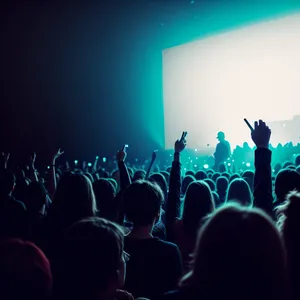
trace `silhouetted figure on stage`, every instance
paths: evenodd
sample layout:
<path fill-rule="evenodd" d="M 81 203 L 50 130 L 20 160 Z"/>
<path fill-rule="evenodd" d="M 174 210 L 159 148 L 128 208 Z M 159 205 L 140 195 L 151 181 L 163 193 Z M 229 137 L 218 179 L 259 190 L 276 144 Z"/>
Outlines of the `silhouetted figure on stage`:
<path fill-rule="evenodd" d="M 229 142 L 225 140 L 225 136 L 224 132 L 218 132 L 217 138 L 219 141 L 219 142 L 216 147 L 216 150 L 214 154 L 215 160 L 215 170 L 218 171 L 220 164 L 224 163 L 230 156 L 231 154 L 231 148 Z"/>

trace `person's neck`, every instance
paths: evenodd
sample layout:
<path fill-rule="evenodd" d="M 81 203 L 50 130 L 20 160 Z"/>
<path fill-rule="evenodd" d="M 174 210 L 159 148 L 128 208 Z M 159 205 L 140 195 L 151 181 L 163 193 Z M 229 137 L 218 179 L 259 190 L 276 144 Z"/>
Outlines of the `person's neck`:
<path fill-rule="evenodd" d="M 143 226 L 134 226 L 132 230 L 128 235 L 128 237 L 139 239 L 148 239 L 153 238 L 152 232 L 153 228 L 153 224 L 149 225 Z"/>

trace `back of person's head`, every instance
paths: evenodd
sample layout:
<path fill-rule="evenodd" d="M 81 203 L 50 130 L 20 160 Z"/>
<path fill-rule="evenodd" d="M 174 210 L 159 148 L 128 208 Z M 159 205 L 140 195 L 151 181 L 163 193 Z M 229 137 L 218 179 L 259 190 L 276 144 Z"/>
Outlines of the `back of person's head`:
<path fill-rule="evenodd" d="M 296 155 L 295 158 L 294 162 L 295 160 L 295 165 L 297 168 L 300 164 L 300 155 Z"/>
<path fill-rule="evenodd" d="M 140 180 L 133 183 L 125 190 L 123 195 L 124 207 L 126 218 L 136 226 L 144 226 L 153 224 L 159 217 L 160 211 L 162 205 L 164 200 L 164 196 L 159 184 L 148 181 L 144 181 Z"/>
<path fill-rule="evenodd" d="M 47 191 L 44 185 L 39 182 L 31 182 L 27 188 L 26 195 L 24 203 L 26 205 L 27 211 L 31 214 L 38 214 L 44 203 L 45 204 L 46 203 Z"/>
<path fill-rule="evenodd" d="M 229 184 L 226 197 L 226 202 L 233 201 L 235 201 L 241 204 L 241 205 L 250 206 L 252 205 L 253 199 L 251 190 L 247 182 L 243 179 L 235 179 Z"/>
<path fill-rule="evenodd" d="M 285 245 L 287 252 L 288 261 L 293 293 L 294 299 L 299 299 L 300 293 L 299 283 L 300 269 L 300 259 L 299 255 L 300 249 L 300 239 L 299 235 L 300 221 L 299 214 L 300 216 L 300 194 L 298 191 L 294 191 L 289 193 L 285 202 L 285 203 L 277 208 L 278 218 L 278 226 L 282 234 Z"/>
<path fill-rule="evenodd" d="M 288 290 L 287 285 L 287 270 L 285 249 L 279 233 L 272 221 L 269 217 L 260 210 L 242 207 L 237 204 L 233 205 L 226 205 L 216 211 L 205 224 L 200 231 L 198 239 L 198 243 L 195 250 L 195 259 L 192 271 L 181 282 L 181 287 L 196 287 L 199 291 L 199 299 L 215 299 L 236 300 L 241 299 L 252 300 L 257 298 L 262 299 L 270 299 L 274 300 L 287 299 Z"/>
<path fill-rule="evenodd" d="M 291 191 L 296 190 L 300 191 L 300 174 L 298 173 L 294 170 L 286 169 L 282 169 L 277 175 L 275 181 L 275 192 L 277 200 L 277 204 L 283 203 L 284 202 L 286 197 Z"/>
<path fill-rule="evenodd" d="M 248 184 L 251 190 L 253 190 L 254 186 L 254 172 L 250 170 L 247 170 L 243 172 L 242 177 Z"/>
<path fill-rule="evenodd" d="M 282 164 L 279 162 L 275 164 L 274 169 L 274 174 L 277 175 L 278 173 L 282 168 Z"/>
<path fill-rule="evenodd" d="M 146 173 L 144 170 L 137 170 L 134 174 L 133 178 L 133 182 L 138 180 L 142 180 L 145 179 Z"/>
<path fill-rule="evenodd" d="M 125 276 L 123 256 L 124 240 L 124 235 L 119 226 L 107 220 L 95 217 L 91 217 L 80 221 L 72 225 L 66 232 L 60 248 L 60 254 L 54 262 L 54 283 L 55 281 L 54 292 L 57 299 L 102 299 L 100 295 L 114 293 L 116 289 L 120 287 L 124 284 Z"/>
<path fill-rule="evenodd" d="M 168 186 L 170 178 L 170 173 L 166 171 L 160 171 L 160 173 L 164 176 Z"/>
<path fill-rule="evenodd" d="M 54 200 L 50 208 L 48 217 L 58 226 L 69 226 L 80 219 L 88 217 L 95 216 L 97 212 L 97 208 L 96 201 L 91 181 L 84 175 L 79 173 L 65 173 L 59 182 L 54 196 Z"/>
<path fill-rule="evenodd" d="M 208 174 L 208 178 L 211 178 L 214 173 L 214 170 L 210 169 L 209 169 L 207 170 L 206 171 L 207 176 Z"/>
<path fill-rule="evenodd" d="M 218 170 L 220 173 L 224 173 L 227 172 L 227 168 L 225 163 L 221 163 L 220 165 L 219 163 Z"/>
<path fill-rule="evenodd" d="M 201 170 L 200 170 L 196 172 L 195 176 L 196 180 L 203 180 L 207 178 L 207 175 L 205 171 Z"/>
<path fill-rule="evenodd" d="M 128 170 L 128 174 L 129 174 L 132 179 L 134 175 L 134 170 L 130 167 L 128 167 L 127 170 Z"/>
<path fill-rule="evenodd" d="M 209 185 L 209 186 L 212 192 L 216 190 L 216 185 L 214 181 L 211 179 L 207 178 L 203 180 Z"/>
<path fill-rule="evenodd" d="M 84 174 L 91 182 L 92 184 L 94 180 L 94 179 L 92 175 L 90 173 L 86 172 Z"/>
<path fill-rule="evenodd" d="M 165 201 L 167 198 L 168 190 L 168 186 L 164 176 L 162 174 L 158 173 L 154 173 L 149 177 L 149 181 L 153 182 L 158 184 L 163 192 Z"/>
<path fill-rule="evenodd" d="M 215 183 L 217 180 L 221 175 L 221 173 L 220 172 L 215 172 L 212 176 L 211 178 Z"/>
<path fill-rule="evenodd" d="M 292 161 L 286 161 L 285 163 L 284 161 L 283 168 L 284 169 L 285 169 L 291 166 L 295 166 L 294 165 Z"/>
<path fill-rule="evenodd" d="M 191 175 L 187 175 L 183 178 L 182 182 L 182 186 L 181 191 L 182 189 L 182 193 L 184 196 L 188 187 L 191 182 L 196 181 L 196 179 Z"/>
<path fill-rule="evenodd" d="M 109 180 L 105 179 L 102 179 L 94 181 L 93 185 L 93 189 L 95 194 L 97 204 L 98 212 L 98 216 L 112 221 L 116 220 L 117 210 L 115 199 L 115 189 L 113 185 Z"/>
<path fill-rule="evenodd" d="M 229 182 L 227 178 L 223 176 L 221 176 L 217 178 L 216 183 L 216 188 L 218 193 L 220 197 L 221 198 L 225 197 L 227 189 L 228 189 Z"/>
<path fill-rule="evenodd" d="M 241 178 L 239 177 L 241 176 L 237 173 L 235 173 L 231 175 L 229 181 L 230 182 L 234 180 L 235 179 Z"/>
<path fill-rule="evenodd" d="M 229 181 L 230 179 L 230 174 L 227 172 L 223 172 L 222 175 L 223 176 L 227 178 Z"/>
<path fill-rule="evenodd" d="M 0 195 L 8 195 L 13 191 L 15 184 L 16 180 L 14 174 L 13 174 L 6 170 L 1 170 L 0 173 Z"/>
<path fill-rule="evenodd" d="M 214 201 L 215 207 L 218 207 L 221 203 L 220 202 L 220 198 L 217 192 L 215 191 L 212 192 L 212 193 Z"/>
<path fill-rule="evenodd" d="M 25 242 L 18 239 L 9 239 L 0 241 L 0 297 L 4 300 L 29 299 L 39 299 L 44 300 L 49 299 L 52 295 L 52 275 L 49 261 L 41 250 L 36 246 L 30 242 Z"/>
<path fill-rule="evenodd" d="M 202 224 L 202 222 L 206 216 L 213 212 L 215 208 L 214 201 L 211 191 L 207 183 L 203 181 L 195 181 L 190 184 L 187 189 L 185 197 L 184 204 L 182 219 L 183 225 L 188 232 L 195 235 L 199 228 Z"/>
<path fill-rule="evenodd" d="M 188 170 L 187 172 L 186 170 L 185 176 L 189 176 L 188 175 L 195 177 L 195 172 L 192 170 Z"/>
<path fill-rule="evenodd" d="M 118 183 L 116 182 L 117 181 L 112 178 L 107 178 L 108 181 L 113 185 L 115 193 L 117 193 L 118 187 Z"/>

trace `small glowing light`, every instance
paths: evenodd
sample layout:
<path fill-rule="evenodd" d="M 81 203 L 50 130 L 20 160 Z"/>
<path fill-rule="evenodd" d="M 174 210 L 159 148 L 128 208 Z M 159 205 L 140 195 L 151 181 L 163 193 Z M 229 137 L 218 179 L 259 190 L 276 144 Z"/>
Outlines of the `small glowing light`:
<path fill-rule="evenodd" d="M 194 165 L 195 168 L 197 168 L 197 165 Z"/>
<path fill-rule="evenodd" d="M 246 163 L 246 166 L 249 167 L 250 167 L 251 164 L 250 163 Z"/>
<path fill-rule="evenodd" d="M 198 157 L 196 157 L 196 160 L 198 160 Z"/>
<path fill-rule="evenodd" d="M 199 151 L 197 150 L 199 149 L 195 149 L 195 152 Z"/>
<path fill-rule="evenodd" d="M 228 163 L 229 168 L 231 165 L 231 163 Z"/>
<path fill-rule="evenodd" d="M 192 159 L 190 162 L 191 163 L 193 163 Z"/>
<path fill-rule="evenodd" d="M 209 165 L 208 164 L 204 164 L 203 167 L 204 169 L 208 169 L 209 167 Z"/>
<path fill-rule="evenodd" d="M 272 169 L 273 174 L 275 171 L 275 169 Z"/>
<path fill-rule="evenodd" d="M 88 167 L 91 167 L 92 165 L 92 163 L 88 163 Z"/>
<path fill-rule="evenodd" d="M 106 161 L 106 157 L 103 157 L 103 163 L 107 162 Z"/>
<path fill-rule="evenodd" d="M 78 164 L 78 160 L 74 160 L 74 163 L 77 164 Z"/>
<path fill-rule="evenodd" d="M 184 168 L 185 171 L 188 169 Z"/>
<path fill-rule="evenodd" d="M 245 162 L 242 162 L 242 164 L 245 164 Z"/>
<path fill-rule="evenodd" d="M 232 159 L 232 162 L 234 162 L 234 159 Z"/>
<path fill-rule="evenodd" d="M 172 154 L 170 154 L 170 157 L 172 157 Z"/>
<path fill-rule="evenodd" d="M 99 156 L 96 156 L 96 160 L 100 159 L 99 158 Z"/>
<path fill-rule="evenodd" d="M 283 127 L 286 127 L 286 124 L 282 124 Z"/>

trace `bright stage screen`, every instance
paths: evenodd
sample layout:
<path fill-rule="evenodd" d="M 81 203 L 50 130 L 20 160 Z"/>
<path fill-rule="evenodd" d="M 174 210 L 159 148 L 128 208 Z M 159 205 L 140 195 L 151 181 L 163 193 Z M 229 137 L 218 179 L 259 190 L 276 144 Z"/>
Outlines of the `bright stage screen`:
<path fill-rule="evenodd" d="M 200 40 L 165 50 L 163 54 L 164 119 L 165 123 L 165 145 L 167 149 L 172 148 L 176 139 L 181 136 L 182 131 L 188 131 L 188 148 L 196 148 L 205 152 L 211 152 L 217 143 L 216 136 L 218 131 L 224 131 L 232 146 L 240 145 L 245 141 L 250 141 L 249 131 L 243 121 L 244 116 L 251 122 L 260 118 L 268 121 L 272 131 L 272 144 L 291 142 L 299 143 L 300 129 L 300 119 L 294 116 L 300 116 L 300 15 L 298 14 L 241 28 L 220 34 L 210 36 Z"/>

